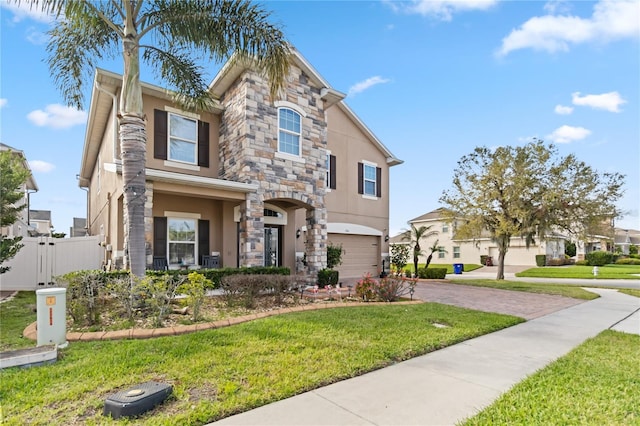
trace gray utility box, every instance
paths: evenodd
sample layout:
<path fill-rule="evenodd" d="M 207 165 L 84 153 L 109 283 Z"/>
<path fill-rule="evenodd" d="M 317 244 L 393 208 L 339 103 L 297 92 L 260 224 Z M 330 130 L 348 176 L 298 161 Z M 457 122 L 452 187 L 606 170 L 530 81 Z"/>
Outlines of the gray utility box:
<path fill-rule="evenodd" d="M 164 401 L 172 392 L 172 386 L 167 384 L 156 382 L 146 382 L 123 391 L 115 393 L 106 399 L 103 414 L 106 416 L 110 416 L 114 419 L 125 417 L 137 416 L 153 408 Z"/>

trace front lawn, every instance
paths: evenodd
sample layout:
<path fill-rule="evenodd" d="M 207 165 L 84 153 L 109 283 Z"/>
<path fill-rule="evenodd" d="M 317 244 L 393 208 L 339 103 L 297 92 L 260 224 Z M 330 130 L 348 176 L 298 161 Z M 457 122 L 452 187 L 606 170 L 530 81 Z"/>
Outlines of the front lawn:
<path fill-rule="evenodd" d="M 476 416 L 463 423 L 466 426 L 483 425 L 640 425 L 640 405 L 637 400 L 640 393 L 640 363 L 638 363 L 638 349 L 640 345 L 640 336 L 612 331 L 604 331 L 600 335 L 588 340 L 565 356 L 521 382 Z"/>
<path fill-rule="evenodd" d="M 109 395 L 147 381 L 160 381 L 174 385 L 174 395 L 161 406 L 129 424 L 170 425 L 202 424 L 376 369 L 522 322 L 521 318 L 480 312 L 434 303 L 408 305 L 366 305 L 350 308 L 328 309 L 281 315 L 214 330 L 207 330 L 185 335 L 144 340 L 72 342 L 60 354 L 59 360 L 51 365 L 26 369 L 14 368 L 0 371 L 3 424 L 16 425 L 116 424 L 102 415 L 105 400 Z M 435 327 L 435 323 L 449 325 L 444 328 Z"/>
<path fill-rule="evenodd" d="M 19 349 L 35 346 L 33 341 L 22 337 L 23 330 L 30 324 L 36 321 L 37 318 L 35 310 L 36 302 L 36 295 L 35 291 L 24 292 L 19 292 L 12 300 L 6 301 L 0 304 L 0 351 Z"/>
<path fill-rule="evenodd" d="M 556 284 L 536 283 L 502 280 L 477 279 L 471 280 L 466 279 L 464 280 L 451 280 L 450 282 L 454 284 L 483 287 L 487 287 L 506 290 L 521 291 L 535 293 L 556 295 L 586 300 L 591 300 L 600 297 L 595 293 L 584 290 L 577 286 Z"/>
<path fill-rule="evenodd" d="M 598 274 L 597 278 L 593 274 L 593 266 L 579 266 L 577 265 L 556 267 L 552 266 L 532 268 L 515 274 L 518 277 L 564 278 L 601 279 L 640 279 L 640 265 L 621 265 L 612 264 L 598 267 Z"/>

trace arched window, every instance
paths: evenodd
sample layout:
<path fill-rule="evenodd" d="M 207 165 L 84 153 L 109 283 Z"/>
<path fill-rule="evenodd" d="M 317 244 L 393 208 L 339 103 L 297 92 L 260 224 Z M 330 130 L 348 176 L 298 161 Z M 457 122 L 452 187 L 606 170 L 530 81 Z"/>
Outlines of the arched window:
<path fill-rule="evenodd" d="M 278 151 L 284 153 L 297 156 L 301 156 L 300 147 L 301 125 L 301 115 L 292 109 L 283 107 L 278 109 L 278 125 L 279 129 L 278 136 Z"/>

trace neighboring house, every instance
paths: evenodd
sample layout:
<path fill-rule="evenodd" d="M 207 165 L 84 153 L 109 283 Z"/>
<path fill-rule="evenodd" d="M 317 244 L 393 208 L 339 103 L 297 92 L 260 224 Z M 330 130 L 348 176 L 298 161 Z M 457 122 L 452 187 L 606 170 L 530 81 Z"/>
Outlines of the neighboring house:
<path fill-rule="evenodd" d="M 69 236 L 72 237 L 83 237 L 88 235 L 87 230 L 87 223 L 86 218 L 79 218 L 73 217 L 73 225 L 70 229 Z"/>
<path fill-rule="evenodd" d="M 53 228 L 51 217 L 51 211 L 47 210 L 29 210 L 29 217 L 30 223 L 35 229 L 35 234 L 32 236 L 51 236 L 51 231 Z"/>
<path fill-rule="evenodd" d="M 196 269 L 206 255 L 216 255 L 224 267 L 272 265 L 287 266 L 293 271 L 313 277 L 326 263 L 327 243 L 341 244 L 344 250 L 343 263 L 337 268 L 343 277 L 359 277 L 366 272 L 377 274 L 388 251 L 385 236 L 389 227 L 389 168 L 401 163 L 343 101 L 345 95 L 333 89 L 297 51 L 293 50 L 287 90 L 279 99 L 270 99 L 268 86 L 262 76 L 239 62 L 227 63 L 211 83 L 210 90 L 218 102 L 211 110 L 197 113 L 182 111 L 172 104 L 168 92 L 163 88 L 147 84 L 142 87 L 147 126 L 145 235 L 147 244 L 147 265 L 152 266 L 154 256 L 166 258 L 171 269 L 187 265 Z M 80 173 L 80 186 L 88 189 L 87 227 L 91 235 L 103 235 L 108 258 L 116 267 L 122 264 L 124 244 L 122 168 L 116 118 L 122 76 L 103 70 L 96 71 Z"/>
<path fill-rule="evenodd" d="M 640 246 L 640 231 L 636 230 L 628 229 L 615 228 L 615 236 L 614 243 L 617 251 L 625 255 L 629 255 L 629 250 L 631 245 Z"/>
<path fill-rule="evenodd" d="M 457 263 L 481 264 L 481 256 L 487 256 L 492 258 L 494 265 L 498 260 L 499 251 L 497 244 L 493 242 L 488 235 L 471 240 L 463 240 L 455 238 L 454 225 L 444 218 L 444 208 L 440 208 L 415 218 L 407 222 L 418 228 L 422 226 L 430 227 L 430 231 L 436 231 L 437 235 L 421 240 L 420 244 L 424 254 L 419 259 L 419 263 L 424 264 L 429 253 L 429 249 L 438 240 L 439 250 L 433 254 L 432 263 L 444 263 L 448 264 Z M 560 234 L 552 233 L 542 240 L 536 238 L 534 243 L 527 248 L 524 237 L 512 237 L 505 259 L 505 265 L 536 265 L 535 255 L 545 254 L 548 259 L 555 259 L 564 258 L 566 237 Z M 405 243 L 401 234 L 390 239 L 392 243 Z"/>
<path fill-rule="evenodd" d="M 33 235 L 36 231 L 35 227 L 31 226 L 29 222 L 29 214 L 30 194 L 38 191 L 38 187 L 32 174 L 23 185 L 20 190 L 25 195 L 17 207 L 24 206 L 24 207 L 15 223 L 9 226 L 1 228 L 0 231 L 3 235 L 10 237 L 25 236 Z M 31 170 L 25 155 L 23 151 L 19 150 L 7 145 L 0 143 L 0 151 L 8 151 L 12 152 L 21 159 L 25 168 L 30 171 Z"/>

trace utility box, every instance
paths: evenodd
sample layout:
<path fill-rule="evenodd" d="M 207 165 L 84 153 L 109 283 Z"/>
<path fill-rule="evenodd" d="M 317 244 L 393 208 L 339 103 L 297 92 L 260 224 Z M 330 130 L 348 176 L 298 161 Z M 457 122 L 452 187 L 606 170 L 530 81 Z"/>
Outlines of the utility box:
<path fill-rule="evenodd" d="M 37 321 L 37 346 L 51 345 L 53 344 L 62 348 L 67 346 L 66 333 L 66 288 L 48 288 L 36 291 Z"/>

